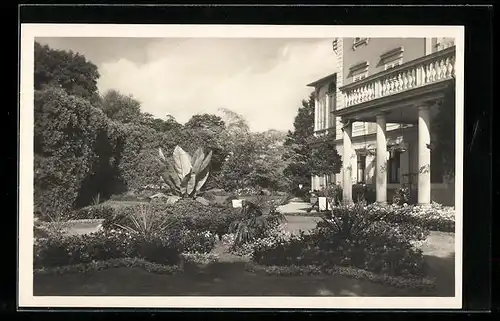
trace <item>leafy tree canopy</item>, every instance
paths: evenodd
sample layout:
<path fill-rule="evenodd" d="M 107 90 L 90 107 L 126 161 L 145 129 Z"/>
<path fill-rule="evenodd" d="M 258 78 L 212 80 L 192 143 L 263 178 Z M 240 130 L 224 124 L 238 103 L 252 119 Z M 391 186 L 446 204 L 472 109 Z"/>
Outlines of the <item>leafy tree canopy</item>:
<path fill-rule="evenodd" d="M 34 64 L 34 86 L 37 91 L 47 86 L 61 88 L 65 90 L 68 94 L 78 96 L 89 100 L 94 104 L 98 99 L 97 81 L 100 76 L 96 65 L 89 61 L 82 55 L 69 51 L 58 50 L 52 49 L 35 41 L 34 51 L 35 49 Z"/>

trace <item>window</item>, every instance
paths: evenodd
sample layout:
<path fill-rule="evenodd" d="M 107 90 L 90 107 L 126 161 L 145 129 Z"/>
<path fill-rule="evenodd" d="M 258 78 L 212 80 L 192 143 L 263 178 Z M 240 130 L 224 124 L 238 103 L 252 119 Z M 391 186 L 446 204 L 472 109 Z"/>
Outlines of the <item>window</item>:
<path fill-rule="evenodd" d="M 335 91 L 331 93 L 330 93 L 327 99 L 329 99 L 330 100 L 329 105 L 330 109 L 329 112 L 329 126 L 330 128 L 334 128 L 336 124 L 336 121 L 335 116 L 333 113 L 336 109 L 336 93 Z"/>
<path fill-rule="evenodd" d="M 357 159 L 357 182 L 360 183 L 365 183 L 366 165 L 366 155 L 358 154 Z"/>
<path fill-rule="evenodd" d="M 403 51 L 404 51 L 402 47 L 399 47 L 386 52 L 380 56 L 380 65 L 384 64 L 384 70 L 390 69 L 402 64 L 403 62 Z"/>
<path fill-rule="evenodd" d="M 446 49 L 455 45 L 454 40 L 454 38 L 436 38 L 436 49 L 437 51 Z"/>
<path fill-rule="evenodd" d="M 368 43 L 368 38 L 356 37 L 353 40 L 353 42 L 352 49 L 355 50 L 360 46 L 363 45 L 367 45 Z"/>
<path fill-rule="evenodd" d="M 402 57 L 401 59 L 393 60 L 395 61 L 386 62 L 384 65 L 384 70 L 385 70 L 396 67 L 397 66 L 402 64 Z"/>
<path fill-rule="evenodd" d="M 400 183 L 400 178 L 399 180 L 400 172 L 400 152 L 398 151 L 392 151 L 391 156 L 388 161 L 387 164 L 388 183 Z"/>
<path fill-rule="evenodd" d="M 353 83 L 354 82 L 355 82 L 363 79 L 367 77 L 367 72 L 363 72 L 363 73 L 356 74 L 352 76 Z"/>
<path fill-rule="evenodd" d="M 319 115 L 318 114 L 319 119 L 319 123 L 318 130 L 321 130 L 326 129 L 326 125 L 327 125 L 326 121 L 327 117 L 326 104 L 326 97 L 324 94 L 323 96 L 319 101 L 319 107 L 318 111 Z"/>
<path fill-rule="evenodd" d="M 351 78 L 353 82 L 358 81 L 367 77 L 368 75 L 368 71 L 369 65 L 367 61 L 362 62 L 358 63 L 357 64 L 349 68 L 349 75 Z"/>
<path fill-rule="evenodd" d="M 369 122 L 368 124 L 367 122 L 367 134 L 372 134 L 376 133 L 377 128 L 377 124 L 373 122 Z"/>
<path fill-rule="evenodd" d="M 338 47 L 338 39 L 334 39 L 332 42 L 332 48 L 335 53 L 337 53 Z"/>

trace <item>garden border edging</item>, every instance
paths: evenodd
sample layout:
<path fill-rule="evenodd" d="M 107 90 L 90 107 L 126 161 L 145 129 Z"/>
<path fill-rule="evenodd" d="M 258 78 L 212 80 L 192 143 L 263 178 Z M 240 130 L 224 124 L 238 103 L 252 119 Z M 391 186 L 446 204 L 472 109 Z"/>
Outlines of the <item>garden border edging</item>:
<path fill-rule="evenodd" d="M 429 290 L 434 290 L 436 285 L 434 279 L 426 278 L 413 278 L 397 277 L 386 275 L 378 274 L 361 269 L 349 267 L 332 267 L 327 269 L 312 265 L 304 266 L 274 266 L 276 265 L 266 266 L 253 263 L 246 263 L 245 270 L 249 272 L 263 272 L 269 275 L 288 277 L 288 276 L 307 275 L 336 275 L 378 283 L 399 288 L 411 288 Z"/>

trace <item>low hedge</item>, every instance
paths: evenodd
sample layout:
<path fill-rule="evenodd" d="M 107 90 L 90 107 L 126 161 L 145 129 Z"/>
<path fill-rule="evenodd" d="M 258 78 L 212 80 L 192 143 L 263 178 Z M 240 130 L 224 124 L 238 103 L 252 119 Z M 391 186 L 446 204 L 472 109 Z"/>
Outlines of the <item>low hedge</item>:
<path fill-rule="evenodd" d="M 155 263 L 171 265 L 179 262 L 181 253 L 187 251 L 191 253 L 209 253 L 215 246 L 215 236 L 209 232 L 197 233 L 192 231 L 168 230 L 163 233 L 153 233 L 147 237 L 119 229 L 115 230 L 105 230 L 83 235 L 69 235 L 55 231 L 48 231 L 44 237 L 35 238 L 34 249 L 34 268 L 45 268 L 69 265 L 88 263 L 95 261 L 106 261 L 112 259 L 130 258 L 137 257 Z"/>
<path fill-rule="evenodd" d="M 395 277 L 386 275 L 376 274 L 365 270 L 349 267 L 332 267 L 326 268 L 314 265 L 300 266 L 293 265 L 289 266 L 267 266 L 259 265 L 252 262 L 246 264 L 245 270 L 249 272 L 259 273 L 265 273 L 266 275 L 281 276 L 293 276 L 316 275 L 338 275 L 361 280 L 365 280 L 381 284 L 398 288 L 409 288 L 417 290 L 424 290 L 431 291 L 435 289 L 435 280 L 427 278 Z"/>
<path fill-rule="evenodd" d="M 162 274 L 177 274 L 183 271 L 181 269 L 178 265 L 165 265 L 154 263 L 138 258 L 116 258 L 103 261 L 97 261 L 61 266 L 34 269 L 34 275 L 64 274 L 69 273 L 86 273 L 99 271 L 111 268 L 127 267 L 128 268 L 140 268 L 148 272 Z"/>

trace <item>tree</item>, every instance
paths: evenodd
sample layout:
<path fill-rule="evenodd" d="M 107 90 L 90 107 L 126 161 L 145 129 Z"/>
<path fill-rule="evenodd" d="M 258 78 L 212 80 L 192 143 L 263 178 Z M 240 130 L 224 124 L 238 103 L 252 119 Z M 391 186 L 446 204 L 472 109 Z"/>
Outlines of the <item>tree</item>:
<path fill-rule="evenodd" d="M 341 163 L 341 159 L 336 150 L 333 142 L 335 138 L 333 133 L 325 137 L 319 138 L 314 137 L 314 93 L 312 93 L 307 100 L 303 100 L 294 121 L 294 131 L 289 131 L 284 144 L 290 148 L 283 158 L 289 162 L 283 173 L 289 178 L 291 184 L 290 188 L 298 192 L 297 185 L 302 184 L 307 189 L 310 185 L 310 181 L 311 175 L 328 175 L 340 172 Z"/>
<path fill-rule="evenodd" d="M 219 132 L 225 129 L 225 124 L 221 117 L 216 115 L 207 114 L 201 114 L 193 115 L 189 120 L 184 126 L 187 128 L 208 130 L 210 131 Z"/>
<path fill-rule="evenodd" d="M 287 152 L 283 155 L 283 159 L 288 162 L 283 174 L 288 178 L 290 184 L 289 189 L 296 191 L 299 184 L 303 184 L 306 190 L 310 185 L 311 170 L 309 162 L 311 155 L 311 147 L 308 140 L 313 136 L 314 130 L 314 93 L 312 93 L 307 100 L 303 100 L 302 103 L 294 120 L 294 130 L 288 132 L 284 145 L 288 147 Z"/>
<path fill-rule="evenodd" d="M 112 89 L 107 91 L 102 97 L 99 105 L 107 116 L 111 119 L 119 121 L 123 123 L 127 123 L 138 122 L 141 120 L 141 105 L 139 101 L 135 99 L 131 96 L 127 96 L 122 94 L 118 91 Z"/>
<path fill-rule="evenodd" d="M 288 187 L 287 180 L 284 174 L 287 162 L 283 160 L 283 156 L 286 152 L 288 148 L 284 143 L 286 133 L 275 130 L 270 130 L 260 133 L 256 133 L 252 135 L 256 145 L 256 154 L 255 167 L 251 175 L 251 178 L 256 186 L 273 190 L 283 190 Z"/>
<path fill-rule="evenodd" d="M 97 81 L 100 76 L 96 65 L 89 61 L 82 55 L 70 51 L 56 50 L 52 49 L 35 41 L 34 52 L 34 84 L 35 90 L 40 90 L 46 87 L 55 87 L 64 89 L 69 94 L 88 99 L 93 103 L 98 102 L 98 96 Z"/>
<path fill-rule="evenodd" d="M 93 173 L 95 165 L 99 158 L 95 148 L 95 143 L 99 135 L 107 130 L 107 118 L 101 110 L 91 105 L 88 101 L 76 96 L 69 95 L 64 90 L 56 88 L 48 88 L 41 91 L 35 91 L 34 112 L 34 152 L 35 156 L 34 195 L 35 210 L 44 215 L 56 217 L 73 208 L 83 182 L 87 176 Z"/>
<path fill-rule="evenodd" d="M 327 181 L 327 187 L 330 183 L 328 180 L 330 175 L 335 173 L 339 173 L 342 165 L 341 158 L 337 151 L 333 142 L 335 139 L 335 134 L 331 133 L 325 137 L 317 138 L 312 136 L 309 143 L 311 147 L 311 155 L 309 163 L 311 175 L 315 175 L 320 176 L 326 175 Z"/>

